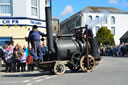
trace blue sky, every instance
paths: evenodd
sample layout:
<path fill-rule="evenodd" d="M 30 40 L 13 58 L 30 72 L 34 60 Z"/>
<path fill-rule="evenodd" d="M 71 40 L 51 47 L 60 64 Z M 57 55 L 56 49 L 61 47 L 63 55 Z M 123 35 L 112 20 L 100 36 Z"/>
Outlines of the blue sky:
<path fill-rule="evenodd" d="M 52 15 L 55 16 L 57 16 L 60 20 L 61 18 L 61 21 L 74 14 L 84 8 L 88 6 L 92 6 L 105 7 L 114 7 L 120 9 L 124 11 L 127 11 L 128 13 L 128 0 L 52 0 Z"/>

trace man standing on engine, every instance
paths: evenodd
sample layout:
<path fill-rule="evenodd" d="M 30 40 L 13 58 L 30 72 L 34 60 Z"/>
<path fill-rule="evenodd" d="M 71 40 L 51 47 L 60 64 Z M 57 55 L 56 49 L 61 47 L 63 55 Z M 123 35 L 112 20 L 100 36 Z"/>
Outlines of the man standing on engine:
<path fill-rule="evenodd" d="M 28 37 L 28 41 L 32 42 L 31 43 L 31 48 L 32 46 L 31 53 L 31 54 L 36 61 L 36 62 L 40 62 L 38 61 L 42 62 L 43 60 L 43 54 L 41 50 L 40 43 L 40 35 L 43 37 L 47 35 L 41 32 L 37 29 L 37 25 L 33 25 L 33 27 L 31 31 L 29 33 Z"/>

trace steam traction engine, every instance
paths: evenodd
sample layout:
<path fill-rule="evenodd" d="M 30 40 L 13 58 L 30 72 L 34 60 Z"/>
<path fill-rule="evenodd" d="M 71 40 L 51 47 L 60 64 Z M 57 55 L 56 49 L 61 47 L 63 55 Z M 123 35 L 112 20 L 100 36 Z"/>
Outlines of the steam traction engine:
<path fill-rule="evenodd" d="M 83 71 L 90 71 L 94 70 L 94 69 L 96 65 L 96 61 L 94 60 L 100 59 L 98 55 L 98 53 L 97 48 L 98 50 L 97 44 L 95 44 L 96 39 L 94 38 L 90 38 L 92 39 L 88 40 L 88 33 L 87 29 L 88 30 L 87 26 L 76 29 L 74 29 L 76 33 L 74 34 L 69 34 L 53 36 L 51 27 L 51 9 L 50 7 L 46 7 L 46 20 L 47 38 L 48 48 L 48 52 L 44 57 L 44 62 L 39 63 L 39 68 L 45 70 L 50 71 L 52 73 L 58 74 L 62 74 L 64 73 L 66 68 L 64 67 L 68 67 L 71 71 L 76 72 L 80 70 Z M 76 39 L 65 40 L 61 39 L 64 37 L 73 37 Z M 85 39 L 82 31 L 84 30 L 82 29 L 86 29 L 86 37 Z M 91 43 L 87 42 L 90 41 Z"/>

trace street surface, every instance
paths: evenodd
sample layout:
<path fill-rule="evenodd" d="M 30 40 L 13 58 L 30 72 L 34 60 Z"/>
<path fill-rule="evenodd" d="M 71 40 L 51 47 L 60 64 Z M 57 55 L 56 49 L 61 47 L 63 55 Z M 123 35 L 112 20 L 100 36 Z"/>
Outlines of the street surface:
<path fill-rule="evenodd" d="M 96 68 L 93 72 L 85 73 L 77 72 L 79 73 L 72 73 L 69 71 L 68 71 L 63 75 L 51 75 L 47 72 L 43 73 L 36 71 L 32 72 L 28 72 L 10 73 L 0 72 L 0 85 L 128 85 L 128 57 L 103 57 L 101 62 Z"/>

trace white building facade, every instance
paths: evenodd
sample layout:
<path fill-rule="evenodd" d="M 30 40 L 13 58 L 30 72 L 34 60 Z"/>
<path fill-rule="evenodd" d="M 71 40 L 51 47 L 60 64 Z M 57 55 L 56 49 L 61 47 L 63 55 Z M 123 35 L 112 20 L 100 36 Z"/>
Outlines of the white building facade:
<path fill-rule="evenodd" d="M 27 26 L 27 24 L 30 25 L 37 24 L 39 26 L 45 27 L 45 7 L 47 4 L 46 0 L 0 0 L 0 25 L 6 24 L 7 25 L 11 25 L 15 24 L 20 25 L 26 24 Z M 32 20 L 34 21 L 31 21 Z"/>
<path fill-rule="evenodd" d="M 0 45 L 1 45 L 8 41 L 12 41 L 12 40 L 16 42 L 17 43 L 22 43 L 20 44 L 24 45 L 26 44 L 24 40 L 24 37 L 28 35 L 29 32 L 33 25 L 37 25 L 40 31 L 41 31 L 45 32 L 46 28 L 45 13 L 45 6 L 49 5 L 48 4 L 48 0 L 0 0 L 0 35 L 1 33 L 0 38 L 0 42 L 1 40 Z"/>
<path fill-rule="evenodd" d="M 67 27 L 68 28 L 69 26 L 69 29 L 72 29 L 73 26 L 75 28 L 80 26 L 82 27 L 86 25 L 84 24 L 88 24 L 91 29 L 93 30 L 94 36 L 96 36 L 96 34 L 99 28 L 103 27 L 104 26 L 108 28 L 114 36 L 115 44 L 118 45 L 120 44 L 120 39 L 125 32 L 128 31 L 128 23 L 127 25 L 128 19 L 128 12 L 125 12 L 115 8 L 105 7 L 87 7 L 76 14 L 72 16 L 65 20 L 61 23 L 61 27 L 63 30 Z M 72 26 L 70 26 L 66 23 L 68 23 Z M 65 27 L 63 26 L 66 25 Z"/>

